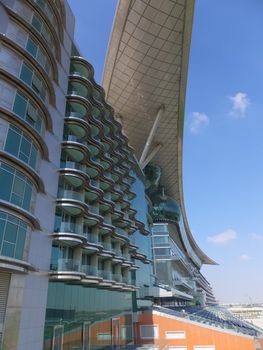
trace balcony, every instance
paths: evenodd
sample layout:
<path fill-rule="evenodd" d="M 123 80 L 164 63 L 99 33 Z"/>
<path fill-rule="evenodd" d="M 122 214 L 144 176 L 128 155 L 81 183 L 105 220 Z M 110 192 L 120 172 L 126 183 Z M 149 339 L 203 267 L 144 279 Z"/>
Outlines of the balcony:
<path fill-rule="evenodd" d="M 62 168 L 66 168 L 78 170 L 84 172 L 86 171 L 86 167 L 85 165 L 78 162 L 70 161 L 61 161 L 60 163 L 60 167 Z"/>
<path fill-rule="evenodd" d="M 67 190 L 60 188 L 59 187 L 58 194 L 58 198 L 69 199 L 71 199 L 83 202 L 84 200 L 84 195 L 83 193 L 71 190 Z"/>
<path fill-rule="evenodd" d="M 76 272 L 80 272 L 80 264 L 74 260 L 72 259 L 59 259 L 54 262 L 51 263 L 50 268 L 51 271 L 65 271 Z"/>
<path fill-rule="evenodd" d="M 84 275 L 91 276 L 98 276 L 98 271 L 97 267 L 90 265 L 82 265 L 81 268 L 82 272 L 86 274 Z"/>
<path fill-rule="evenodd" d="M 63 136 L 63 140 L 66 141 L 75 142 L 83 144 L 85 144 L 85 143 L 82 138 L 76 136 L 72 134 L 67 134 Z"/>
<path fill-rule="evenodd" d="M 111 271 L 103 270 L 98 270 L 98 275 L 104 279 L 104 280 L 108 280 L 111 281 L 112 279 L 112 275 Z"/>

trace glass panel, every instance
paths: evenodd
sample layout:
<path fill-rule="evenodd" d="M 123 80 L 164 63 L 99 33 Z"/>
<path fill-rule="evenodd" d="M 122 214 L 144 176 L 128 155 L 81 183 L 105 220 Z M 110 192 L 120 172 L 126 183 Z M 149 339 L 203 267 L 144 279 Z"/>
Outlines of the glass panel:
<path fill-rule="evenodd" d="M 18 154 L 21 138 L 21 132 L 19 135 L 19 132 L 17 128 L 15 128 L 15 129 L 10 126 L 7 137 L 5 147 L 5 151 L 14 155 L 17 156 Z"/>
<path fill-rule="evenodd" d="M 32 184 L 29 182 L 26 183 L 26 184 L 24 196 L 23 203 L 23 205 L 22 205 L 24 209 L 29 210 L 30 206 L 32 191 Z"/>
<path fill-rule="evenodd" d="M 10 243 L 16 244 L 17 232 L 18 226 L 12 223 L 8 222 L 7 222 L 5 230 L 4 240 Z"/>
<path fill-rule="evenodd" d="M 42 23 L 41 22 L 40 18 L 34 14 L 33 18 L 32 19 L 32 24 L 35 29 L 37 29 L 38 32 L 42 31 L 41 30 Z"/>
<path fill-rule="evenodd" d="M 63 342 L 63 333 L 64 327 L 60 325 L 54 327 L 53 339 L 52 350 L 62 350 Z"/>
<path fill-rule="evenodd" d="M 32 83 L 33 73 L 32 69 L 25 64 L 23 64 L 20 75 L 20 79 L 30 86 L 31 86 Z"/>
<path fill-rule="evenodd" d="M 29 37 L 28 40 L 27 44 L 26 49 L 33 57 L 36 57 L 37 53 L 37 49 L 38 47 L 36 43 Z"/>
<path fill-rule="evenodd" d="M 20 227 L 18 232 L 16 244 L 15 257 L 16 258 L 22 260 L 24 251 L 24 248 L 26 236 L 26 230 L 24 228 Z"/>
<path fill-rule="evenodd" d="M 88 323 L 84 323 L 83 326 L 83 350 L 90 350 L 90 324 Z"/>
<path fill-rule="evenodd" d="M 5 186 L 0 185 L 0 198 L 4 200 L 9 201 L 12 187 L 13 179 L 14 176 L 5 170 L 1 168 L 0 169 L 0 184 L 5 184 Z"/>
<path fill-rule="evenodd" d="M 27 106 L 27 98 L 22 95 L 18 93 L 17 92 L 15 99 L 15 100 L 13 108 L 13 112 L 23 118 L 25 117 Z"/>
<path fill-rule="evenodd" d="M 8 256 L 9 257 L 13 257 L 14 255 L 14 253 L 15 245 L 7 242 L 3 242 L 2 251 L 1 250 L 2 255 Z"/>

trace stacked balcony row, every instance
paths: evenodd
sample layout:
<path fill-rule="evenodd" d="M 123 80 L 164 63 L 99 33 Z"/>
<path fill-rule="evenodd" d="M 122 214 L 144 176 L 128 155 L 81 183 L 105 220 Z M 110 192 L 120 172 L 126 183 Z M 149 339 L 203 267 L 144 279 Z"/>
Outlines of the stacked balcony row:
<path fill-rule="evenodd" d="M 136 219 L 136 211 L 132 206 L 132 201 L 136 195 L 130 188 L 135 179 L 130 173 L 134 164 L 132 149 L 128 146 L 126 137 L 121 133 L 121 127 L 114 118 L 112 109 L 104 101 L 104 91 L 94 82 L 92 66 L 81 57 L 73 56 L 71 62 L 61 158 L 55 229 L 53 236 L 53 254 L 59 245 L 59 251 L 70 248 L 72 252 L 66 258 L 57 256 L 57 262 L 52 262 L 51 275 L 53 279 L 79 279 L 80 283 L 96 284 L 100 287 L 118 288 L 122 290 L 135 290 L 131 285 L 130 270 L 137 268 L 133 258 L 147 260 L 145 256 L 137 251 L 137 247 L 132 242 L 132 234 L 138 229 L 144 234 L 148 234 L 143 224 Z"/>

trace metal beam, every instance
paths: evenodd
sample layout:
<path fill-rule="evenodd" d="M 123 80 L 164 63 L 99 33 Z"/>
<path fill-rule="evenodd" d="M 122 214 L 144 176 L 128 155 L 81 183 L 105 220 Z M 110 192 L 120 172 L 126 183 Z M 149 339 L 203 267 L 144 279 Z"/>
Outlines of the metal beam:
<path fill-rule="evenodd" d="M 140 163 L 141 169 L 143 170 L 146 166 L 153 158 L 163 145 L 162 143 L 157 143 L 159 144 L 156 144 L 150 153 L 146 158 L 143 163 Z"/>
<path fill-rule="evenodd" d="M 144 163 L 148 153 L 154 137 L 161 118 L 163 116 L 165 109 L 164 105 L 162 105 L 159 109 L 156 117 L 150 132 L 147 140 L 144 147 L 141 157 L 139 162 L 142 167 L 143 162 Z"/>

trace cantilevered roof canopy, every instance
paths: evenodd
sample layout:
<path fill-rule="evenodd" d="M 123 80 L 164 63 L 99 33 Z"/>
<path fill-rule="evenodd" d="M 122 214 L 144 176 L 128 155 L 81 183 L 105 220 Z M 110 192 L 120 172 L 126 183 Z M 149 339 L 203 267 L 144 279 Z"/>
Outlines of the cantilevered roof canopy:
<path fill-rule="evenodd" d="M 194 6 L 194 0 L 119 0 L 104 70 L 103 86 L 105 90 L 108 103 L 112 105 L 116 112 L 120 117 L 124 131 L 127 135 L 138 159 L 140 159 L 160 108 L 164 106 L 164 111 L 156 126 L 146 157 L 153 155 L 152 162 L 162 166 L 162 181 L 167 194 L 173 197 L 180 203 L 188 236 L 193 248 L 204 264 L 214 264 L 214 262 L 201 251 L 194 240 L 189 229 L 185 213 L 182 185 L 182 145 L 186 84 Z"/>

